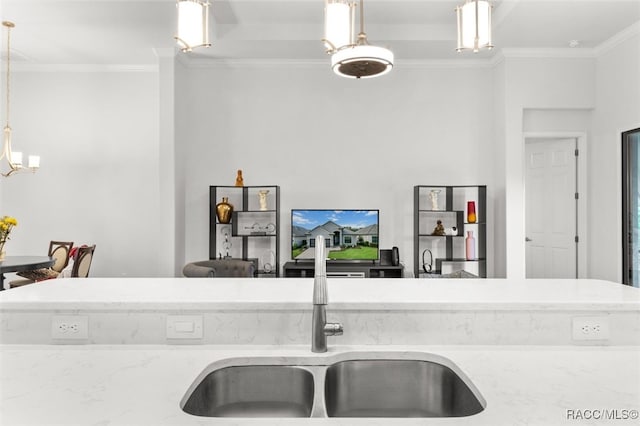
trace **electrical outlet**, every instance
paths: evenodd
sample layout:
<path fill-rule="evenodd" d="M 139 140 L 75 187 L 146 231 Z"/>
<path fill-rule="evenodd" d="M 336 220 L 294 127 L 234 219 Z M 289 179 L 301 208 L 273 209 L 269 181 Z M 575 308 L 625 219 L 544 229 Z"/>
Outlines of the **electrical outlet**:
<path fill-rule="evenodd" d="M 572 320 L 572 334 L 573 340 L 608 340 L 610 337 L 610 331 L 609 318 L 606 316 L 594 316 L 590 317 L 574 317 Z"/>
<path fill-rule="evenodd" d="M 81 340 L 88 339 L 88 316 L 76 315 L 54 315 L 52 318 L 52 322 L 51 335 L 52 339 L 60 339 Z"/>

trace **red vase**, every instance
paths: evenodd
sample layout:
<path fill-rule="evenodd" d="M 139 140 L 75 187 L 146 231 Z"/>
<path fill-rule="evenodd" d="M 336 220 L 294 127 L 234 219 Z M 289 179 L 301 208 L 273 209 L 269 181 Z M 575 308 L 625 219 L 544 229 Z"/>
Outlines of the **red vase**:
<path fill-rule="evenodd" d="M 475 206 L 475 202 L 473 201 L 468 201 L 467 204 L 467 222 L 470 223 L 476 223 L 477 219 Z"/>

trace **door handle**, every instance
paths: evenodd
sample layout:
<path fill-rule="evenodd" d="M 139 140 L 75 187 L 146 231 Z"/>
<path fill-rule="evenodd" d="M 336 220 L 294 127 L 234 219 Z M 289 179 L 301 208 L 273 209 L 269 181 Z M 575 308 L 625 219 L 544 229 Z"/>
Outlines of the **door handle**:
<path fill-rule="evenodd" d="M 529 242 L 534 241 L 528 237 L 525 237 L 525 242 Z"/>

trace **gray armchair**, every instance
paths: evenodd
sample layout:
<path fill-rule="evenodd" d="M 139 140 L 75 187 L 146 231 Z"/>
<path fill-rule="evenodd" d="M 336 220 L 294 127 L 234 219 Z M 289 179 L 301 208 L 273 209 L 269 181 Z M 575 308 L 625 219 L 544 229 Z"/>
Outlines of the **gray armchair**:
<path fill-rule="evenodd" d="M 198 261 L 189 263 L 183 267 L 183 275 L 186 277 L 254 277 L 254 262 L 237 259 L 214 259 L 212 260 Z"/>

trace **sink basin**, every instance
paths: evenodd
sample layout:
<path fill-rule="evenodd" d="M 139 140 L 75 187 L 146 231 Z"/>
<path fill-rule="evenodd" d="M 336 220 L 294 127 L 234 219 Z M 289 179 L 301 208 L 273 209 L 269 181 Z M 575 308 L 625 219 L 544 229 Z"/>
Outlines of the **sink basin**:
<path fill-rule="evenodd" d="M 350 360 L 335 363 L 327 368 L 325 384 L 325 400 L 328 417 L 458 417 L 476 414 L 484 409 L 483 405 L 459 375 L 450 368 L 439 363 L 420 360 L 404 360 L 377 359 L 373 360 Z"/>
<path fill-rule="evenodd" d="M 329 356 L 318 356 L 229 358 L 212 363 L 202 371 L 183 396 L 181 403 L 182 410 L 195 416 L 218 417 L 455 417 L 470 416 L 481 412 L 486 404 L 479 391 L 458 366 L 449 359 L 433 354 L 418 352 L 364 352 L 337 353 Z"/>
<path fill-rule="evenodd" d="M 182 409 L 187 413 L 199 416 L 216 417 L 310 417 L 314 398 L 314 381 L 312 373 L 304 369 L 294 366 L 251 365 L 247 366 L 234 366 L 218 369 L 205 376 L 199 383 L 185 403 Z"/>

